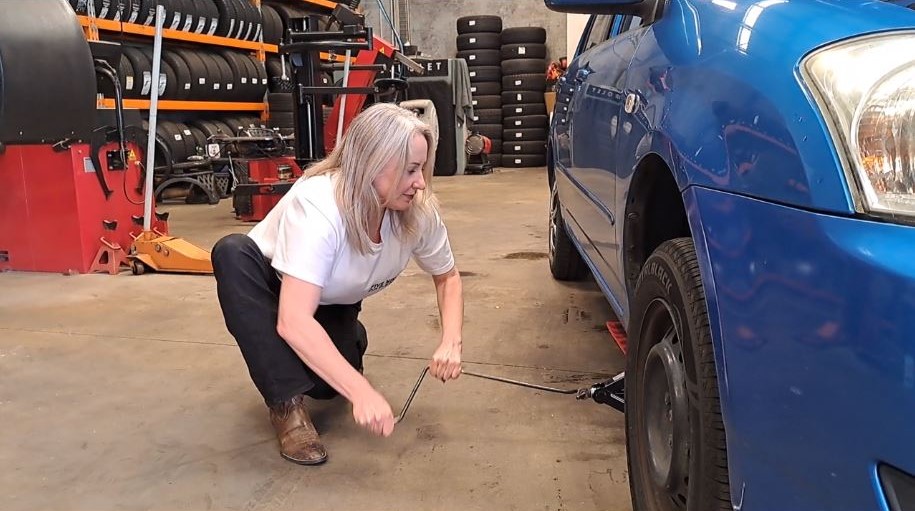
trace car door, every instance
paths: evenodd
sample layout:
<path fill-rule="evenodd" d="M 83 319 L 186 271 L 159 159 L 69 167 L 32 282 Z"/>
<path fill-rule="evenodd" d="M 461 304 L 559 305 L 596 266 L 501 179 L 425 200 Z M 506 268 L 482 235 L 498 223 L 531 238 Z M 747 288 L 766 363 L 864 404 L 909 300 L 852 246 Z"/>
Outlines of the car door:
<path fill-rule="evenodd" d="M 621 132 L 620 117 L 625 99 L 626 71 L 637 47 L 638 38 L 623 29 L 630 27 L 632 16 L 597 16 L 589 21 L 587 36 L 583 38 L 575 64 L 570 68 L 566 81 L 570 90 L 566 118 L 568 125 L 568 141 L 567 170 L 573 189 L 563 197 L 564 203 L 590 243 L 592 263 L 601 266 L 602 278 L 616 297 L 625 297 L 623 273 L 619 263 L 615 205 L 618 138 Z M 600 260 L 594 260 L 595 253 Z"/>

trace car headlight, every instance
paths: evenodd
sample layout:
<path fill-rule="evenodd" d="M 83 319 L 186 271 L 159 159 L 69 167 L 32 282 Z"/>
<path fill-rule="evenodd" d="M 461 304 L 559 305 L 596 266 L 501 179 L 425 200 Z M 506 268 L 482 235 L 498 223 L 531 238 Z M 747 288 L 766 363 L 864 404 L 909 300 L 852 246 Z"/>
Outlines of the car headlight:
<path fill-rule="evenodd" d="M 810 54 L 802 63 L 802 72 L 807 83 L 811 85 L 821 109 L 831 117 L 833 135 L 844 148 L 846 162 L 861 189 L 865 208 L 870 212 L 881 214 L 915 216 L 915 32 L 897 32 L 863 37 L 838 43 Z"/>

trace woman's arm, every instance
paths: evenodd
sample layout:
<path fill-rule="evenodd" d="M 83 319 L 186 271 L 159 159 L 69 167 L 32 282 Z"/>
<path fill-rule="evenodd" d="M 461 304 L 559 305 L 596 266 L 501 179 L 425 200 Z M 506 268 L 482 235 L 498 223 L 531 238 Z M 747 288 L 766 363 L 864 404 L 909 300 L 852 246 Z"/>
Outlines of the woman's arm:
<path fill-rule="evenodd" d="M 314 318 L 320 299 L 321 287 L 284 274 L 281 286 L 277 331 L 309 368 L 352 403 L 354 419 L 362 426 L 379 435 L 388 436 L 393 430 L 393 415 L 389 404 L 356 369 L 352 367 L 340 353 L 324 329 Z"/>
<path fill-rule="evenodd" d="M 443 381 L 459 377 L 461 372 L 463 309 L 462 284 L 459 272 L 455 267 L 444 274 L 432 276 L 436 290 L 442 328 L 442 342 L 434 354 L 430 369 L 432 375 Z"/>

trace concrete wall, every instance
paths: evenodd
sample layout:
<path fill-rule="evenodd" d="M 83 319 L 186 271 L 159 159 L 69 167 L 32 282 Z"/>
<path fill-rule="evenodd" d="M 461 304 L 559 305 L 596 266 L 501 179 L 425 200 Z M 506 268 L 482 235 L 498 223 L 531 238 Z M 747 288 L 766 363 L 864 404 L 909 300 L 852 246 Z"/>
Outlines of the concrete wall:
<path fill-rule="evenodd" d="M 456 19 L 463 16 L 478 15 L 497 15 L 503 19 L 503 28 L 526 26 L 540 26 L 547 30 L 547 57 L 553 61 L 574 51 L 574 44 L 567 49 L 567 14 L 552 12 L 545 7 L 543 0 L 400 0 L 401 3 L 409 2 L 411 21 L 411 43 L 418 46 L 423 55 L 435 58 L 443 58 L 454 57 L 456 53 Z M 376 0 L 363 0 L 361 5 L 366 15 L 368 24 L 387 39 L 392 40 L 390 30 L 380 15 Z M 390 10 L 390 0 L 383 0 L 386 9 Z"/>
<path fill-rule="evenodd" d="M 585 14 L 567 14 L 567 44 L 569 61 L 573 58 L 574 54 L 576 48 L 590 16 Z"/>

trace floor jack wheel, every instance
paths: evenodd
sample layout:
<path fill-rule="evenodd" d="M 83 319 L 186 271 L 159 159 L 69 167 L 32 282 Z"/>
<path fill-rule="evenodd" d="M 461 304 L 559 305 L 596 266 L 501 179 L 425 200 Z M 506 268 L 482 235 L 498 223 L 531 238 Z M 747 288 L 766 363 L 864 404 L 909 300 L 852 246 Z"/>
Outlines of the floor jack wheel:
<path fill-rule="evenodd" d="M 145 273 L 146 269 L 146 265 L 141 261 L 137 259 L 131 259 L 130 263 L 129 263 L 131 271 L 133 275 L 141 275 Z"/>

